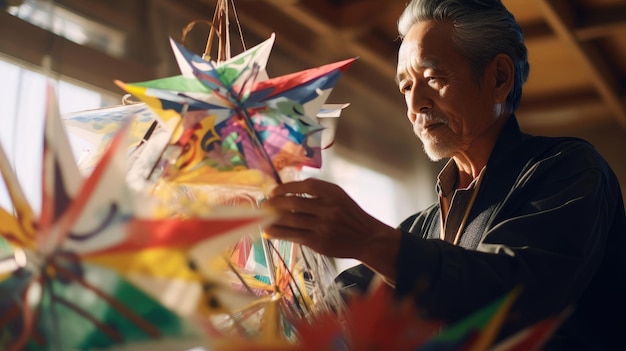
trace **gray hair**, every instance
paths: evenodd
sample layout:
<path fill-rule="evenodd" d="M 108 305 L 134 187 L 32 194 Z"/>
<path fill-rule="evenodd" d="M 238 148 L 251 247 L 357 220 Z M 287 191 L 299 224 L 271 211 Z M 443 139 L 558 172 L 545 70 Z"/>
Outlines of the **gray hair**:
<path fill-rule="evenodd" d="M 431 20 L 437 22 L 448 22 L 454 25 L 455 31 L 453 42 L 458 51 L 470 61 L 474 75 L 479 79 L 482 75 L 486 66 L 497 54 L 504 53 L 512 59 L 515 68 L 514 85 L 507 98 L 507 106 L 513 113 L 519 106 L 522 94 L 522 87 L 528 77 L 529 69 L 527 49 L 524 42 L 522 29 L 513 16 L 504 6 L 500 0 L 412 0 L 407 6 L 398 21 L 398 28 L 401 38 L 405 37 L 412 26 L 416 23 Z"/>

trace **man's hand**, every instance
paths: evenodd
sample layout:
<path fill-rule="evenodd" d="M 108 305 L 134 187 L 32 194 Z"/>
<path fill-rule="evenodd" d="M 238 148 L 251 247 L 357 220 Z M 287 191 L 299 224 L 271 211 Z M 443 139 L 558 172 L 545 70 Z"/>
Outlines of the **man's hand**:
<path fill-rule="evenodd" d="M 269 237 L 299 243 L 327 256 L 358 259 L 390 280 L 395 281 L 395 267 L 401 235 L 400 231 L 388 226 L 371 216 L 362 209 L 337 185 L 316 179 L 305 180 L 281 184 L 276 187 L 262 206 L 274 208 L 279 218 L 264 230 Z"/>

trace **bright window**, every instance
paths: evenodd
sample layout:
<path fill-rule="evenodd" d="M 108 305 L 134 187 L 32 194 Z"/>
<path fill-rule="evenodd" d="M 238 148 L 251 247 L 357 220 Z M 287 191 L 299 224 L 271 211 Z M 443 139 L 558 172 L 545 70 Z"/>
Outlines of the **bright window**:
<path fill-rule="evenodd" d="M 13 15 L 22 19 L 36 26 L 54 33 L 80 45 L 85 45 L 97 49 L 114 57 L 122 57 L 126 39 L 125 33 L 118 29 L 98 23 L 64 8 L 58 5 L 54 1 L 42 0 L 24 0 L 23 4 L 18 7 L 9 7 L 8 12 Z"/>
<path fill-rule="evenodd" d="M 41 168 L 43 144 L 43 134 L 46 80 L 46 76 L 42 74 L 8 61 L 0 60 L 0 77 L 3 77 L 3 83 L 0 87 L 0 94 L 3 98 L 3 102 L 0 106 L 0 143 L 16 173 L 21 186 L 34 211 L 39 213 L 41 202 Z M 114 103 L 116 97 L 104 95 L 92 89 L 86 88 L 60 79 L 57 83 L 57 90 L 60 113 L 65 113 L 103 107 Z M 4 181 L 0 181 L 0 206 L 8 211 L 12 209 Z"/>

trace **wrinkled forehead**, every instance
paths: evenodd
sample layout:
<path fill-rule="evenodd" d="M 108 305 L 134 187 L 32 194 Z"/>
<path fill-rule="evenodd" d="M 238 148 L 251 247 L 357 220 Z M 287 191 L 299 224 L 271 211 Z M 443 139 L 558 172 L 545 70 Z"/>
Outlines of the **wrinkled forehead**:
<path fill-rule="evenodd" d="M 429 21 L 415 23 L 408 32 L 400 46 L 398 53 L 397 73 L 400 74 L 406 71 L 409 67 L 416 68 L 436 68 L 451 55 L 456 54 L 452 40 L 453 30 L 453 26 L 448 23 Z"/>
<path fill-rule="evenodd" d="M 395 81 L 398 83 L 404 79 L 407 75 L 409 70 L 414 71 L 419 71 L 428 69 L 432 69 L 436 71 L 441 71 L 441 66 L 436 58 L 426 57 L 421 57 L 416 53 L 412 52 L 405 56 L 399 56 L 398 64 L 397 69 Z"/>

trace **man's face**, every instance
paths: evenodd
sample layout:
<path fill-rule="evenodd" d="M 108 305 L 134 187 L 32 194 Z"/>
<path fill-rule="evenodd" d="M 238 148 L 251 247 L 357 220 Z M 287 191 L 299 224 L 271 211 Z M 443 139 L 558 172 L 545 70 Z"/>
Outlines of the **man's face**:
<path fill-rule="evenodd" d="M 399 51 L 397 77 L 400 91 L 404 95 L 407 106 L 407 115 L 412 124 L 415 133 L 423 143 L 426 154 L 433 160 L 464 155 L 472 152 L 472 145 L 496 120 L 495 104 L 492 93 L 486 84 L 479 84 L 471 69 L 469 61 L 456 50 L 453 44 L 453 28 L 451 24 L 428 21 L 415 24 L 405 37 Z M 481 76 L 481 82 L 486 83 Z"/>

